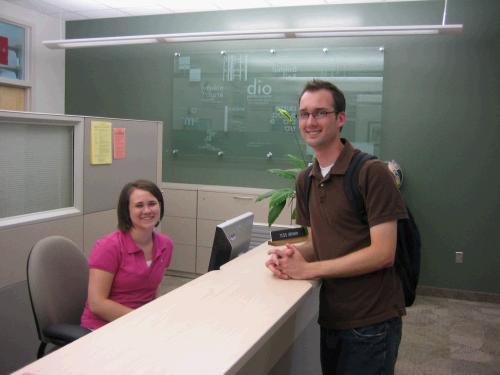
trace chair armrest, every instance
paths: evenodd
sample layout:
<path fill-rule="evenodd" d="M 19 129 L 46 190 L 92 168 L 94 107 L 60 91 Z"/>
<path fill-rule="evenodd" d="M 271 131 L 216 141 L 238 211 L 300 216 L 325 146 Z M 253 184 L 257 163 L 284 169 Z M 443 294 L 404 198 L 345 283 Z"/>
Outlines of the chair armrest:
<path fill-rule="evenodd" d="M 44 328 L 43 332 L 46 338 L 50 341 L 58 345 L 64 345 L 76 340 L 92 331 L 79 325 L 69 324 L 54 324 Z"/>

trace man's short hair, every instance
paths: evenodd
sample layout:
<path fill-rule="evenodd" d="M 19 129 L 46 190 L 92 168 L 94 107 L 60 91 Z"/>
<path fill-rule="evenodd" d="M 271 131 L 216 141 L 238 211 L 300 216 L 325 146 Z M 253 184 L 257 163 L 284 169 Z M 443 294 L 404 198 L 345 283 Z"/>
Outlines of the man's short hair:
<path fill-rule="evenodd" d="M 345 97 L 342 91 L 335 85 L 329 81 L 319 80 L 315 79 L 307 82 L 299 97 L 299 104 L 300 106 L 300 101 L 305 92 L 315 92 L 321 90 L 325 90 L 330 91 L 332 96 L 334 105 L 334 109 L 336 113 L 345 112 L 346 104 Z"/>
<path fill-rule="evenodd" d="M 133 227 L 130 215 L 129 205 L 130 203 L 130 196 L 133 191 L 137 189 L 147 191 L 153 195 L 158 201 L 160 205 L 160 222 L 164 214 L 164 200 L 160 190 L 155 183 L 148 180 L 137 180 L 126 184 L 123 188 L 119 197 L 117 209 L 118 227 L 122 232 L 127 232 Z M 159 222 L 155 224 L 158 226 Z"/>

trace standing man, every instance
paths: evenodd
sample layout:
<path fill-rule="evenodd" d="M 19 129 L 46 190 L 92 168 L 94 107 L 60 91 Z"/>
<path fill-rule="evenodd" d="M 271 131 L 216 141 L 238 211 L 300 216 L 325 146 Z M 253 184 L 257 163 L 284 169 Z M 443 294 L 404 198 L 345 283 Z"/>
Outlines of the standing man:
<path fill-rule="evenodd" d="M 304 195 L 306 179 L 302 170 L 296 181 L 297 213 L 296 223 L 310 227 L 308 241 L 296 246 L 290 244 L 270 251 L 271 257 L 265 264 L 276 276 L 285 279 L 322 279 L 319 313 L 321 360 L 323 374 L 346 374 L 350 375 L 393 374 L 402 330 L 401 316 L 405 314 L 404 298 L 400 280 L 393 267 L 397 237 L 397 220 L 407 217 L 406 208 L 389 170 L 383 162 L 376 160 L 368 160 L 360 169 L 358 183 L 367 215 L 367 224 L 362 222 L 344 194 L 344 179 L 346 171 L 354 155 L 359 152 L 346 139 L 340 138 L 340 133 L 346 121 L 345 96 L 335 85 L 326 81 L 314 80 L 306 84 L 299 99 L 299 126 L 301 135 L 307 144 L 313 148 L 316 159 L 310 174 L 312 178 L 308 210 L 305 206 Z"/>

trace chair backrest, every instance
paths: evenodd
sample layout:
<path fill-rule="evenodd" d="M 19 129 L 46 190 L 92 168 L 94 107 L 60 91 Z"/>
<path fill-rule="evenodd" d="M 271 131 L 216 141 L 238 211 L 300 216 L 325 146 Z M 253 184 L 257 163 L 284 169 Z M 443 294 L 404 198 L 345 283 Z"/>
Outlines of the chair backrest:
<path fill-rule="evenodd" d="M 27 266 L 27 279 L 30 298 L 39 337 L 42 342 L 46 341 L 42 330 L 52 324 L 64 323 L 79 325 L 82 312 L 87 298 L 88 278 L 88 268 L 86 259 L 83 253 L 73 241 L 61 236 L 51 236 L 40 240 L 33 246 L 28 257 Z"/>

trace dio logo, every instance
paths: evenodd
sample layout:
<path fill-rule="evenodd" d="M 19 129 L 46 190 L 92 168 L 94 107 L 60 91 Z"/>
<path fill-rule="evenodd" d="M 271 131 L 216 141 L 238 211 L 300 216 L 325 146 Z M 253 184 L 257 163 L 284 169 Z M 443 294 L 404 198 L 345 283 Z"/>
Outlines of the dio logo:
<path fill-rule="evenodd" d="M 250 95 L 263 95 L 267 96 L 271 95 L 272 91 L 272 89 L 271 85 L 267 84 L 263 85 L 261 80 L 257 80 L 255 77 L 253 83 L 247 86 L 247 94 Z"/>

